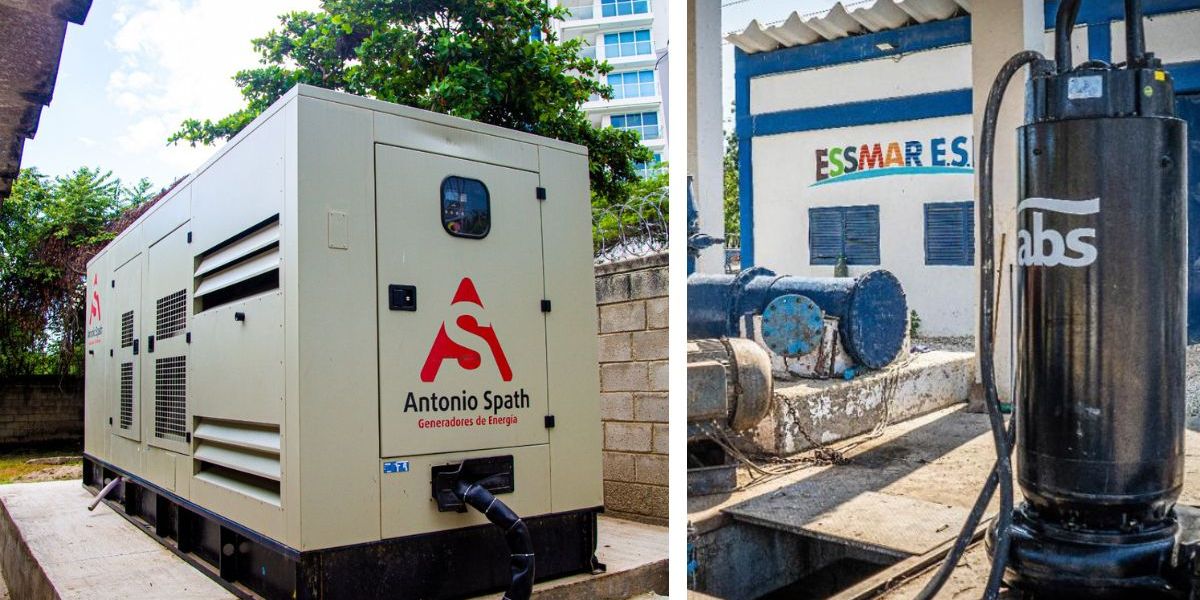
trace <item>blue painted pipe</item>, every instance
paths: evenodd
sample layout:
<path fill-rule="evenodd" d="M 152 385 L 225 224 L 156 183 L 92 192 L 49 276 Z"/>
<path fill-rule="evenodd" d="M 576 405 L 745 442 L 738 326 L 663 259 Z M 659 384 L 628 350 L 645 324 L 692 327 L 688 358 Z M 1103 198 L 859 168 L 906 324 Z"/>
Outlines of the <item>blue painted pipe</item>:
<path fill-rule="evenodd" d="M 877 370 L 892 362 L 900 353 L 906 333 L 908 310 L 904 289 L 898 279 L 887 270 L 876 270 L 854 278 L 832 278 L 781 276 L 764 267 L 754 267 L 734 275 L 720 274 L 694 274 L 688 278 L 688 312 L 687 333 L 689 339 L 740 336 L 740 320 L 745 316 L 760 314 L 773 299 L 786 294 L 797 294 L 809 298 L 827 314 L 840 318 L 840 335 L 843 346 L 856 362 Z"/>

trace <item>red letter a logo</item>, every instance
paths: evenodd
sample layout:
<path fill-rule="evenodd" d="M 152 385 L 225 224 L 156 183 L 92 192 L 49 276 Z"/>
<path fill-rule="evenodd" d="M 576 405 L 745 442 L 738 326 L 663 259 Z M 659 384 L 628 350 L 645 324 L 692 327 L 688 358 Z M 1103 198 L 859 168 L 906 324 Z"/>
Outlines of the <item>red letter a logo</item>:
<path fill-rule="evenodd" d="M 101 316 L 100 295 L 98 289 L 98 275 L 94 275 L 93 283 L 92 285 L 94 289 L 92 302 L 90 303 L 89 310 L 88 325 L 90 326 L 95 320 L 99 320 Z"/>
<path fill-rule="evenodd" d="M 448 336 L 445 322 L 442 323 L 429 354 L 421 371 L 421 381 L 433 383 L 444 360 L 455 359 L 464 370 L 476 370 L 481 364 L 481 358 L 478 352 L 455 342 Z M 478 321 L 473 315 L 461 315 L 454 321 L 458 328 L 483 340 L 487 344 L 504 382 L 512 381 L 513 374 L 492 325 L 480 325 Z M 483 304 L 470 278 L 463 278 L 451 302 L 451 306 L 460 303 L 469 303 L 483 308 Z"/>

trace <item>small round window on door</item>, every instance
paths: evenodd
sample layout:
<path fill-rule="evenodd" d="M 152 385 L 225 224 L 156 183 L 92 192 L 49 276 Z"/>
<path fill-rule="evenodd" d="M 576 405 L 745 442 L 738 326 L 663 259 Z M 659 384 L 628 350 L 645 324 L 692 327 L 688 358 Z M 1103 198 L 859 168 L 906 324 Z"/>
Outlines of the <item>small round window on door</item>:
<path fill-rule="evenodd" d="M 483 181 L 455 176 L 450 176 L 443 180 L 441 187 L 442 222 L 445 230 L 453 236 L 478 239 L 486 236 L 490 230 L 490 195 Z"/>

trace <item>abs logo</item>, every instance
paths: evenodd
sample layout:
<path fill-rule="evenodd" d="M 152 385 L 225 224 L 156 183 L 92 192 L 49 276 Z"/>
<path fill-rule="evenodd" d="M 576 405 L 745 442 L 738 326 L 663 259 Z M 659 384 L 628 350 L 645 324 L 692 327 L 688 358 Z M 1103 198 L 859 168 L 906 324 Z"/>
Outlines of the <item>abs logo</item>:
<path fill-rule="evenodd" d="M 456 360 L 459 366 L 466 370 L 476 370 L 483 364 L 480 352 L 454 340 L 447 332 L 445 320 L 441 326 L 420 374 L 421 381 L 429 383 L 435 380 L 444 361 L 451 359 Z M 494 329 L 490 324 L 482 325 L 476 316 L 471 314 L 460 314 L 454 321 L 458 331 L 483 341 L 490 352 L 503 381 L 508 382 L 513 379 L 512 371 Z M 483 309 L 483 304 L 471 278 L 462 278 L 450 306 L 468 310 L 473 306 Z"/>
<path fill-rule="evenodd" d="M 1073 229 L 1063 234 L 1052 229 L 1046 229 L 1044 225 L 1044 212 L 1076 215 L 1089 215 L 1098 214 L 1100 210 L 1100 199 L 1080 200 L 1068 200 L 1034 197 L 1021 200 L 1017 209 L 1019 219 L 1021 211 L 1032 210 L 1032 232 L 1024 230 L 1018 231 L 1018 264 L 1022 266 L 1050 266 L 1084 267 L 1093 263 L 1098 255 L 1095 243 L 1096 229 L 1091 227 Z"/>

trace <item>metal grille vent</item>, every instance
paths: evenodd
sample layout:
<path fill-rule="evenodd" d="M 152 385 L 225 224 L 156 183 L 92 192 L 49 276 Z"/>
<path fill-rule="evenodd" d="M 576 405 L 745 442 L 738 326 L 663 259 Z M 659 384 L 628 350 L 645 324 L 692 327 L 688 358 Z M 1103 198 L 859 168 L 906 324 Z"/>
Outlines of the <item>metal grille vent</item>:
<path fill-rule="evenodd" d="M 180 290 L 156 301 L 156 337 L 160 340 L 170 338 L 183 332 L 186 327 L 186 290 Z"/>
<path fill-rule="evenodd" d="M 155 437 L 186 442 L 186 356 L 175 356 L 155 360 Z"/>
<path fill-rule="evenodd" d="M 123 348 L 132 346 L 133 340 L 133 324 L 134 312 L 130 311 L 121 315 L 121 347 Z"/>
<path fill-rule="evenodd" d="M 122 363 L 120 367 L 120 405 L 119 424 L 122 429 L 131 429 L 133 417 L 133 362 Z"/>

